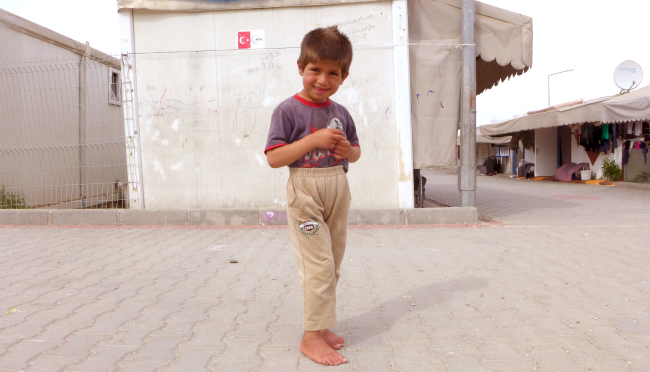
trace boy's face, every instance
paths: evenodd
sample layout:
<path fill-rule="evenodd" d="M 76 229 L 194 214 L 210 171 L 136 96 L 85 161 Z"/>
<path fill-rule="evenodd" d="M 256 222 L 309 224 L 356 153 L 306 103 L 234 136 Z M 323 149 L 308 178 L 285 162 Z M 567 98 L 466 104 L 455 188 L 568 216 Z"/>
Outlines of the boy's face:
<path fill-rule="evenodd" d="M 323 103 L 338 90 L 339 87 L 347 77 L 348 73 L 343 76 L 340 66 L 334 62 L 328 61 L 310 62 L 303 69 L 298 62 L 299 73 L 303 78 L 303 89 L 298 95 L 307 100 L 317 103 Z"/>

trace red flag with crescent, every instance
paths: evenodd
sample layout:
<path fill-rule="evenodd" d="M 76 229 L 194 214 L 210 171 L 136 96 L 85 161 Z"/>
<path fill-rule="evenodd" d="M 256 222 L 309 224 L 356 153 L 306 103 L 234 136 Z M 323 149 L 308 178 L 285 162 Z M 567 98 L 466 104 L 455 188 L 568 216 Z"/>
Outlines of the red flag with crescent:
<path fill-rule="evenodd" d="M 242 32 L 238 32 L 238 49 L 250 49 L 251 47 L 251 32 L 249 31 L 240 31 Z"/>

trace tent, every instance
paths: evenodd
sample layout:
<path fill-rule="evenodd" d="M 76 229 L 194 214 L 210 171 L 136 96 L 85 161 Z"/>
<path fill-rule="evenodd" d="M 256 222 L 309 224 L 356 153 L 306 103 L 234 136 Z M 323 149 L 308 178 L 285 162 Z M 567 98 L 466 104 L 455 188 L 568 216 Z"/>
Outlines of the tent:
<path fill-rule="evenodd" d="M 581 104 L 531 115 L 527 115 L 479 127 L 479 134 L 486 136 L 495 136 L 530 130 L 591 122 L 611 123 L 650 120 L 650 85 L 628 93 L 594 99 Z"/>

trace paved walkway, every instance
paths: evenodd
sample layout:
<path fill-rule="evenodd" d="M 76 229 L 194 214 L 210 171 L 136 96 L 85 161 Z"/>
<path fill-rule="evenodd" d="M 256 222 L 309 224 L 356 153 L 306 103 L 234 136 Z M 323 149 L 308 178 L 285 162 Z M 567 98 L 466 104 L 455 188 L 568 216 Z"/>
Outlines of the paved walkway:
<path fill-rule="evenodd" d="M 118 228 L 0 228 L 0 371 L 401 371 L 650 371 L 650 293 L 647 202 L 650 193 L 600 186 L 572 185 L 570 190 L 556 184 L 481 177 L 479 196 L 479 211 L 504 222 L 489 228 L 451 228 L 351 229 L 339 290 L 339 324 L 333 329 L 344 336 L 347 344 L 342 351 L 350 363 L 336 367 L 319 366 L 302 356 L 298 348 L 301 332 L 301 294 L 287 230 Z M 452 174 L 429 178 L 428 191 L 441 190 Z"/>
<path fill-rule="evenodd" d="M 479 216 L 502 221 L 510 225 L 553 226 L 636 225 L 640 224 L 650 226 L 650 188 L 638 188 L 543 181 L 521 180 L 495 176 L 478 176 L 476 197 Z M 457 190 L 457 173 L 449 170 L 423 170 L 423 175 L 427 178 L 426 197 L 436 202 L 452 206 L 459 206 L 459 194 Z"/>

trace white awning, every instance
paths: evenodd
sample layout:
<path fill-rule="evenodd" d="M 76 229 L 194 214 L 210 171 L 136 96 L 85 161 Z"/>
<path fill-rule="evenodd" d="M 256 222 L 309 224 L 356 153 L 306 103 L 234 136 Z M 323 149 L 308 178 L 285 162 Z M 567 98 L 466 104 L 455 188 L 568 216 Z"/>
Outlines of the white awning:
<path fill-rule="evenodd" d="M 461 23 L 461 0 L 409 0 L 409 29 L 411 76 L 411 105 L 414 151 L 414 168 L 441 167 L 457 167 L 456 136 L 460 119 Z M 526 71 L 532 66 L 533 30 L 532 18 L 482 3 L 476 2 L 475 38 L 476 42 L 477 94 L 493 87 L 503 81 Z"/>
<path fill-rule="evenodd" d="M 582 104 L 532 115 L 527 115 L 487 125 L 483 125 L 478 128 L 479 134 L 489 136 L 495 136 L 530 130 L 576 124 L 591 123 L 605 123 L 628 122 L 650 120 L 650 84 L 633 92 L 591 100 Z"/>
<path fill-rule="evenodd" d="M 512 136 L 496 137 L 482 136 L 484 135 L 477 134 L 476 137 L 476 142 L 478 143 L 499 144 L 508 144 L 511 140 Z"/>
<path fill-rule="evenodd" d="M 601 113 L 601 121 L 604 123 L 612 123 L 632 121 L 639 121 L 650 120 L 650 85 L 629 93 L 617 96 L 603 103 Z"/>

